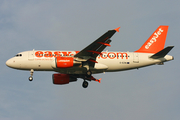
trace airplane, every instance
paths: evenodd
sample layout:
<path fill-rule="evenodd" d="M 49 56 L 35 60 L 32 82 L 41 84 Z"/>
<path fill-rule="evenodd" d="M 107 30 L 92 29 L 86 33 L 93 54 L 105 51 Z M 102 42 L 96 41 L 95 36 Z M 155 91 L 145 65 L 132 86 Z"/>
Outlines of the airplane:
<path fill-rule="evenodd" d="M 110 38 L 117 32 L 119 32 L 120 27 L 108 31 L 96 40 L 82 50 L 80 51 L 62 51 L 38 50 L 26 51 L 18 53 L 18 54 L 6 61 L 6 65 L 11 68 L 22 70 L 29 70 L 30 74 L 29 81 L 33 81 L 33 75 L 34 71 L 53 71 L 58 72 L 52 75 L 52 80 L 55 85 L 62 85 L 77 81 L 78 78 L 82 78 L 84 80 L 82 84 L 83 88 L 88 88 L 88 81 L 96 81 L 100 83 L 102 79 L 97 79 L 92 76 L 92 74 L 121 71 L 135 69 L 152 65 L 163 65 L 165 62 L 173 60 L 175 58 L 173 56 L 167 55 L 174 46 L 169 46 L 165 48 L 164 47 L 166 39 L 167 32 L 169 27 L 165 25 L 160 25 L 141 47 L 137 50 L 133 52 L 103 51 L 107 46 L 111 46 L 110 43 L 111 42 Z"/>

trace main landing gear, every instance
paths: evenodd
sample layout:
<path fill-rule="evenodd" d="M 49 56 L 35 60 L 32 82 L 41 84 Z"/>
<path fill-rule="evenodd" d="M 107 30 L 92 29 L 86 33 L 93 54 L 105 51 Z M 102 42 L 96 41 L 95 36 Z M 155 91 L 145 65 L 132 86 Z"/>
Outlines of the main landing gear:
<path fill-rule="evenodd" d="M 82 85 L 83 88 L 87 88 L 88 86 L 88 82 L 84 80 L 84 81 Z"/>
<path fill-rule="evenodd" d="M 33 79 L 33 75 L 34 71 L 35 70 L 31 69 L 30 74 L 32 76 L 29 77 L 29 81 L 32 81 Z"/>
<path fill-rule="evenodd" d="M 89 83 L 85 80 L 87 80 L 91 81 L 91 77 L 92 73 L 89 69 L 83 77 L 82 77 L 84 80 L 83 84 L 82 82 L 82 87 L 85 88 L 87 88 Z"/>
<path fill-rule="evenodd" d="M 83 88 L 87 88 L 88 87 L 88 82 L 87 81 L 90 81 L 93 80 L 93 81 L 96 81 L 100 83 L 101 82 L 101 79 L 97 79 L 92 76 L 92 72 L 89 70 L 86 73 L 85 75 L 83 75 L 83 77 L 80 78 L 84 79 L 83 83 L 82 83 L 82 86 Z M 86 80 L 88 80 L 86 81 Z"/>
<path fill-rule="evenodd" d="M 91 77 L 92 73 L 89 69 L 86 73 L 87 78 L 88 77 Z"/>
<path fill-rule="evenodd" d="M 84 88 L 87 88 L 89 83 L 85 80 L 87 80 L 91 81 L 91 77 L 92 73 L 89 69 L 86 73 L 86 74 L 83 79 L 84 79 L 84 83 L 83 81 L 82 86 Z"/>

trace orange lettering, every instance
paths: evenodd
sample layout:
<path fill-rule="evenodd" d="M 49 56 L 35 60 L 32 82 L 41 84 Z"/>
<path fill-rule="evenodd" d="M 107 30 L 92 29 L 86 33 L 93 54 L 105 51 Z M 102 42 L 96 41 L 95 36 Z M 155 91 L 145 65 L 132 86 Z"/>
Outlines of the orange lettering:
<path fill-rule="evenodd" d="M 79 54 L 79 51 L 75 51 L 71 53 L 71 56 L 73 56 L 77 54 L 78 52 Z M 75 54 L 74 55 L 74 53 L 75 53 Z"/>
<path fill-rule="evenodd" d="M 110 59 L 114 59 L 116 56 L 117 55 L 113 52 L 109 52 L 108 55 L 108 56 Z M 113 56 L 109 55 L 111 54 L 115 54 Z"/>
<path fill-rule="evenodd" d="M 71 53 L 72 52 L 62 52 L 64 56 L 69 56 Z"/>
<path fill-rule="evenodd" d="M 41 51 L 37 51 L 35 54 L 36 57 L 43 57 L 43 52 Z"/>
<path fill-rule="evenodd" d="M 61 56 L 61 52 L 57 51 L 55 52 L 54 53 L 54 57 L 56 57 Z"/>
<path fill-rule="evenodd" d="M 123 55 L 125 54 L 126 59 L 128 59 L 128 54 L 126 53 L 120 53 L 122 52 L 118 53 L 117 54 L 117 60 L 119 58 L 119 54 L 120 54 L 122 59 L 123 59 Z"/>
<path fill-rule="evenodd" d="M 52 54 L 53 53 L 49 51 L 45 51 L 47 52 L 44 52 L 44 57 L 53 57 Z"/>
<path fill-rule="evenodd" d="M 107 57 L 107 56 L 103 54 L 108 54 L 106 52 L 102 52 L 102 54 L 101 56 L 100 54 L 101 58 L 106 59 Z"/>

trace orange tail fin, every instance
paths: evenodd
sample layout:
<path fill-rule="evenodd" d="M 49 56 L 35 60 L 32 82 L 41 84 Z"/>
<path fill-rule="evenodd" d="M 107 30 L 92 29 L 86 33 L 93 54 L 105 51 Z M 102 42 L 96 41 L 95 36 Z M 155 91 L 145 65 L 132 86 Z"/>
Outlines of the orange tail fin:
<path fill-rule="evenodd" d="M 168 29 L 168 26 L 159 26 L 156 30 L 149 38 L 142 46 L 139 50 L 138 50 L 134 52 L 147 53 L 156 53 L 163 49 L 164 49 L 165 41 L 166 41 L 166 37 Z"/>

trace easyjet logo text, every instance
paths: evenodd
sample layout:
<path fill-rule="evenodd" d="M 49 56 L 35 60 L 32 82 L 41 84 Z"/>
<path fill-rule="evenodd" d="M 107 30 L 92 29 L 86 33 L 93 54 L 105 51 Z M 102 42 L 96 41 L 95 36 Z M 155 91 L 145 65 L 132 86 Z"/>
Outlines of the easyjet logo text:
<path fill-rule="evenodd" d="M 106 58 L 113 59 L 120 59 L 118 58 L 124 59 L 124 58 L 128 59 L 128 57 L 129 57 L 127 53 L 123 52 L 102 52 L 102 54 L 98 56 L 98 59 L 102 58 L 103 59 L 108 59 Z"/>
<path fill-rule="evenodd" d="M 64 51 L 54 51 L 56 52 L 48 51 L 44 51 L 46 52 L 40 51 L 36 51 L 35 54 L 35 56 L 39 58 L 44 57 L 54 57 L 67 56 L 73 56 L 79 52 L 79 51 L 68 52 Z"/>
<path fill-rule="evenodd" d="M 44 57 L 47 58 L 58 57 L 62 56 L 61 57 L 69 56 L 73 56 L 79 52 L 79 51 L 68 52 L 62 51 L 54 51 L 56 52 L 48 51 L 44 51 L 46 52 L 40 51 L 36 51 L 35 54 L 36 57 L 40 58 Z M 129 55 L 125 52 L 100 52 L 103 53 L 96 58 L 101 59 L 121 59 L 119 58 L 124 59 L 128 59 L 129 57 Z"/>
<path fill-rule="evenodd" d="M 153 36 L 150 40 L 145 47 L 145 49 L 149 49 L 152 44 L 156 42 L 157 42 L 157 40 L 161 34 L 164 30 L 163 31 L 160 27 L 159 30 L 156 32 L 155 32 Z"/>

